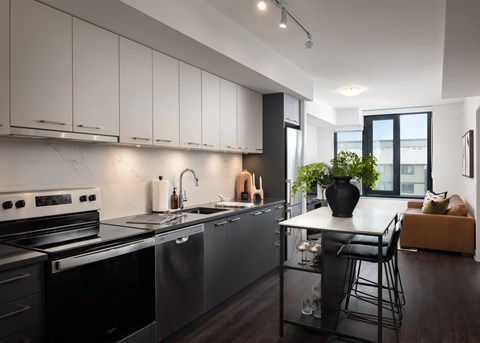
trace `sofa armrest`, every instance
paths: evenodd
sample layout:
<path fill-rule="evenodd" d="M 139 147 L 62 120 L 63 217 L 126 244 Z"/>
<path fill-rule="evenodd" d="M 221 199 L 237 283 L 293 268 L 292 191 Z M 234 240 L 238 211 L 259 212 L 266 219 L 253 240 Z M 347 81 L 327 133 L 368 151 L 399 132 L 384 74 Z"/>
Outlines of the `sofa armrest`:
<path fill-rule="evenodd" d="M 407 206 L 409 208 L 417 208 L 421 209 L 423 205 L 423 202 L 421 201 L 408 201 Z"/>

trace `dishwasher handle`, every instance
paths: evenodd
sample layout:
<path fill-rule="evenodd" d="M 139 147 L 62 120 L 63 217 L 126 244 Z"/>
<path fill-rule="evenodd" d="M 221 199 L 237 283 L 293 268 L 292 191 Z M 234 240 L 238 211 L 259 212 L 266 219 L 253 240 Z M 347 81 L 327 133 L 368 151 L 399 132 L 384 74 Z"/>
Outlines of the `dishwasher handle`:
<path fill-rule="evenodd" d="M 176 243 L 178 244 L 182 244 L 188 241 L 189 237 L 190 236 L 186 236 L 184 237 L 183 237 L 176 239 Z"/>
<path fill-rule="evenodd" d="M 174 241 L 178 244 L 181 244 L 187 242 L 190 236 L 197 234 L 203 234 L 204 230 L 204 223 L 180 229 L 156 235 L 155 238 L 156 245 Z"/>

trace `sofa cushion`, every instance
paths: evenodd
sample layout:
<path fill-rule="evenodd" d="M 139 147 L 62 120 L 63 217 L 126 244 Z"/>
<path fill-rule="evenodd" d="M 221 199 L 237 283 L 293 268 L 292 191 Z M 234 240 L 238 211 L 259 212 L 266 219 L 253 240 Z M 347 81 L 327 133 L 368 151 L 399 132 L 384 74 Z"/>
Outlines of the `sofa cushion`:
<path fill-rule="evenodd" d="M 422 208 L 421 212 L 425 214 L 442 214 L 447 210 L 450 200 L 450 198 L 449 198 L 437 201 L 433 200 L 428 200 L 424 206 Z"/>
<path fill-rule="evenodd" d="M 445 214 L 455 216 L 467 216 L 468 214 L 468 209 L 464 202 L 459 196 L 455 194 L 450 199 L 450 203 L 447 210 Z"/>
<path fill-rule="evenodd" d="M 436 193 L 432 191 L 428 190 L 427 189 L 426 195 L 424 199 L 423 206 L 425 206 L 428 200 L 433 200 L 437 201 L 446 199 L 447 195 L 447 191 L 443 192 Z"/>

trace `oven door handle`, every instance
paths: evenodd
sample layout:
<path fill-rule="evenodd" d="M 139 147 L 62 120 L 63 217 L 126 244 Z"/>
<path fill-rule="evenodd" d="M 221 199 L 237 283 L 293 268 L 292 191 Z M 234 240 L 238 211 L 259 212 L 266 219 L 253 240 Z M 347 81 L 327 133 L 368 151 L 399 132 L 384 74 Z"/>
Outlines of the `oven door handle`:
<path fill-rule="evenodd" d="M 134 242 L 103 249 L 89 253 L 83 254 L 54 261 L 51 262 L 52 272 L 53 273 L 61 272 L 66 270 L 84 265 L 95 262 L 111 258 L 126 254 L 149 247 L 153 247 L 155 244 L 155 237 L 150 238 Z"/>

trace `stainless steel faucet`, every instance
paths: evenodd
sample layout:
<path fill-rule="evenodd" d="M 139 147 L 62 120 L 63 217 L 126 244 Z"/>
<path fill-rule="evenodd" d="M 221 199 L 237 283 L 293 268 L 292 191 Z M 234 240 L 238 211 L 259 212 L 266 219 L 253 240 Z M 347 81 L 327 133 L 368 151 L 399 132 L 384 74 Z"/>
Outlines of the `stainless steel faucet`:
<path fill-rule="evenodd" d="M 195 182 L 195 185 L 198 186 L 198 179 L 194 171 L 194 170 L 187 168 L 183 170 L 180 175 L 179 198 L 179 205 L 180 209 L 183 209 L 184 207 L 184 202 L 186 202 L 188 200 L 186 196 L 186 192 L 184 195 L 183 186 L 183 176 L 186 172 L 190 172 L 193 174 Z"/>

